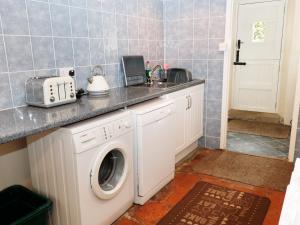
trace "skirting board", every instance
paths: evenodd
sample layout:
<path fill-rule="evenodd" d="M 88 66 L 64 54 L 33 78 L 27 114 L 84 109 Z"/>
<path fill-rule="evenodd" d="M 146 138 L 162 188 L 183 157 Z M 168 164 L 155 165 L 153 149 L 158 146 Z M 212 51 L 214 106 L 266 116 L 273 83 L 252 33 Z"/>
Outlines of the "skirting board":
<path fill-rule="evenodd" d="M 194 150 L 198 148 L 198 141 L 197 141 L 193 143 L 189 146 L 183 150 L 175 156 L 175 161 L 176 163 L 180 161 L 194 151 Z"/>

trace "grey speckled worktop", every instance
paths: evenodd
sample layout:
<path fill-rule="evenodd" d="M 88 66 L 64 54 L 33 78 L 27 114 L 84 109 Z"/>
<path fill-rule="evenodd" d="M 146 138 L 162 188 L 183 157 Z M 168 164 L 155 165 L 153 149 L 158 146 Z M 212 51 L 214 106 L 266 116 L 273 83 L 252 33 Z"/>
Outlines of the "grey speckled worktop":
<path fill-rule="evenodd" d="M 112 89 L 109 96 L 100 98 L 93 98 L 85 96 L 73 103 L 47 109 L 29 106 L 0 111 L 0 144 L 6 143 L 14 140 L 41 132 L 49 129 L 56 128 L 67 125 L 97 116 L 139 103 L 162 96 L 162 95 L 166 94 L 200 84 L 205 82 L 202 80 L 193 80 L 193 81 L 183 84 L 178 85 L 165 89 L 142 87 L 124 87 Z"/>

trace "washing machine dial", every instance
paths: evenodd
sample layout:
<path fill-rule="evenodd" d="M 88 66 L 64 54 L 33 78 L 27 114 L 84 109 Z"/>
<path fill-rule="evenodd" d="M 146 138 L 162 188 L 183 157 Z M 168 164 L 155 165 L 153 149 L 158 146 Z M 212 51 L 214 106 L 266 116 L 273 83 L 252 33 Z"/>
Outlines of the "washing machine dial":
<path fill-rule="evenodd" d="M 105 127 L 102 127 L 103 134 L 104 140 L 107 140 L 108 138 L 107 132 Z"/>
<path fill-rule="evenodd" d="M 123 122 L 123 126 L 126 130 L 127 129 L 131 128 L 131 125 L 129 121 L 125 121 Z"/>
<path fill-rule="evenodd" d="M 107 133 L 109 139 L 113 138 L 114 132 L 113 131 L 113 127 L 111 124 L 106 127 Z"/>

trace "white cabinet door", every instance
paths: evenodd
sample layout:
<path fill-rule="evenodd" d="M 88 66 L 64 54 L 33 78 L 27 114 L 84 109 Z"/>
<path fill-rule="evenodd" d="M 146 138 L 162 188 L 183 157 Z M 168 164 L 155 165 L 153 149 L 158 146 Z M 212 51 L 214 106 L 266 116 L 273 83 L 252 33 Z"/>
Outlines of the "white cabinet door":
<path fill-rule="evenodd" d="M 176 106 L 176 113 L 175 130 L 175 132 L 176 130 L 174 139 L 176 146 L 175 150 L 175 154 L 179 153 L 180 151 L 184 149 L 186 145 L 187 129 L 187 106 L 188 108 L 187 100 L 187 96 L 185 95 L 181 96 L 178 96 L 178 97 L 175 102 Z"/>
<path fill-rule="evenodd" d="M 188 129 L 187 124 L 188 118 L 187 120 L 188 112 L 188 111 L 187 88 L 185 89 L 180 91 L 174 92 L 163 97 L 165 97 L 173 100 L 175 105 L 174 131 L 175 129 L 173 140 L 175 146 L 174 149 L 176 155 L 178 153 L 186 147 L 187 129 Z"/>
<path fill-rule="evenodd" d="M 189 144 L 193 143 L 195 141 L 200 138 L 203 134 L 203 110 L 204 90 L 204 85 L 199 85 L 192 88 L 191 89 L 189 94 L 190 98 L 190 102 L 189 115 L 188 138 L 187 140 Z"/>
<path fill-rule="evenodd" d="M 204 88 L 204 84 L 196 86 L 179 91 L 163 96 L 166 98 L 174 100 L 175 108 L 175 121 L 173 126 L 175 130 L 173 140 L 175 146 L 175 156 L 198 139 L 203 135 L 203 114 Z"/>

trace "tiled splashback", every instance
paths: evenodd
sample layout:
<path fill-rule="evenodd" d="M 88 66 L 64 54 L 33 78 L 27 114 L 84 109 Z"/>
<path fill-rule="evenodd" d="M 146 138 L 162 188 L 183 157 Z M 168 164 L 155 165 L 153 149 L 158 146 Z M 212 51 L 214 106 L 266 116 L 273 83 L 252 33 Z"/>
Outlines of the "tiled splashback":
<path fill-rule="evenodd" d="M 205 137 L 201 141 L 203 146 L 215 148 L 219 148 L 220 138 L 221 112 L 223 68 L 223 52 L 219 50 L 219 43 L 224 42 L 226 4 L 226 0 L 165 0 L 165 11 L 164 15 L 165 33 L 165 61 L 173 67 L 175 66 L 188 68 L 193 74 L 193 78 L 202 78 L 206 80 L 205 111 Z"/>
<path fill-rule="evenodd" d="M 78 87 L 86 87 L 86 79 L 89 75 L 92 65 L 101 64 L 105 66 L 108 81 L 112 87 L 123 86 L 123 77 L 120 67 L 120 56 L 128 54 L 142 54 L 153 63 L 163 63 L 163 60 L 171 66 L 185 67 L 192 71 L 194 78 L 206 78 L 205 113 L 205 136 L 201 141 L 201 145 L 214 148 L 219 148 L 220 137 L 222 82 L 223 53 L 218 50 L 218 44 L 224 40 L 225 12 L 226 0 L 0 0 L 0 110 L 24 105 L 24 83 L 27 78 L 36 75 L 48 75 L 57 74 L 57 68 L 73 66 L 76 70 L 76 79 Z"/>
<path fill-rule="evenodd" d="M 75 67 L 77 86 L 85 88 L 87 84 L 86 79 L 90 74 L 91 66 L 99 64 L 104 65 L 108 81 L 111 87 L 123 86 L 123 77 L 120 68 L 120 56 L 130 54 L 141 54 L 154 63 L 162 63 L 164 58 L 163 51 L 163 2 L 158 0 L 30 0 L 0 0 L 0 110 L 25 105 L 25 99 L 24 82 L 28 77 L 42 75 L 56 75 L 61 67 Z"/>

